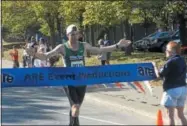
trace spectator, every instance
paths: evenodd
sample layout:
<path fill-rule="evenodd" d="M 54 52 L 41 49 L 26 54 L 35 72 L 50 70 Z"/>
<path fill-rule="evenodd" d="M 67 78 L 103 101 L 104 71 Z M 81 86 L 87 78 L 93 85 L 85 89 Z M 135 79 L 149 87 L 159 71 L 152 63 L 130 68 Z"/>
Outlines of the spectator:
<path fill-rule="evenodd" d="M 34 48 L 35 48 L 35 52 L 37 52 L 37 43 L 34 36 L 32 36 L 30 41 L 29 46 L 30 46 Z M 32 62 L 32 66 L 34 66 L 34 62 L 35 58 L 33 55 L 31 58 Z"/>
<path fill-rule="evenodd" d="M 101 65 L 105 65 L 106 63 L 107 57 L 107 53 L 100 53 L 102 54 L 98 55 L 98 59 L 101 60 Z M 104 47 L 104 43 L 102 39 L 101 38 L 98 42 L 98 45 L 101 47 L 99 48 Z"/>
<path fill-rule="evenodd" d="M 28 47 L 28 43 L 26 43 L 26 44 L 23 48 L 23 54 L 22 58 L 23 62 L 23 68 L 27 68 L 25 67 L 29 64 L 27 64 L 29 57 L 29 56 L 26 51 L 25 49 Z"/>
<path fill-rule="evenodd" d="M 40 38 L 40 39 L 37 51 L 39 53 L 46 53 L 47 51 L 47 46 L 44 39 L 42 38 Z M 45 60 L 35 59 L 34 62 L 34 66 L 37 67 L 43 67 L 47 66 L 47 60 Z"/>
<path fill-rule="evenodd" d="M 166 48 L 166 57 L 169 58 L 168 60 L 160 71 L 161 72 L 157 72 L 158 75 L 162 78 L 163 78 L 163 89 L 164 91 L 161 102 L 161 105 L 165 106 L 167 110 L 169 119 L 169 125 L 175 125 L 174 114 L 175 107 L 177 109 L 177 113 L 179 118 L 181 121 L 182 125 L 187 125 L 187 121 L 184 115 L 184 107 L 187 94 L 186 81 L 186 64 L 184 59 L 181 55 L 180 57 L 181 50 L 180 49 L 180 45 L 175 42 L 169 42 Z M 155 67 L 155 71 L 157 71 L 156 69 Z"/>
<path fill-rule="evenodd" d="M 19 56 L 17 48 L 14 46 L 13 45 L 13 50 L 9 52 L 11 53 L 9 53 L 12 58 L 13 64 L 13 68 L 19 68 L 19 64 L 18 57 L 19 59 L 18 55 Z"/>
<path fill-rule="evenodd" d="M 104 46 L 110 46 L 112 44 L 110 40 L 108 38 L 108 34 L 105 33 L 104 38 Z M 111 52 L 107 52 L 106 57 L 106 62 L 105 60 L 106 64 L 108 64 L 109 66 L 110 62 Z"/>

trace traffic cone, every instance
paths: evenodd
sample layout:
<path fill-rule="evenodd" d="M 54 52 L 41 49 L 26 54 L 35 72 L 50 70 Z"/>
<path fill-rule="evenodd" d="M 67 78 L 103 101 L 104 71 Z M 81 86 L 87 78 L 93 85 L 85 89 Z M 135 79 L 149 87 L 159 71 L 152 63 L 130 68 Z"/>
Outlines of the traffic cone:
<path fill-rule="evenodd" d="M 157 115 L 157 119 L 156 123 L 158 123 L 155 125 L 159 126 L 163 126 L 163 123 L 162 114 L 161 110 L 158 110 Z"/>

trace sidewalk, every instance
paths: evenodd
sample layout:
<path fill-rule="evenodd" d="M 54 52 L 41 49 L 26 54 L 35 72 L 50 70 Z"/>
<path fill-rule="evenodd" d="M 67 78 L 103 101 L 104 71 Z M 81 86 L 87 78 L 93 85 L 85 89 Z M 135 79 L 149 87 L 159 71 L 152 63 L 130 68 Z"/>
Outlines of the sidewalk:
<path fill-rule="evenodd" d="M 130 87 L 126 84 L 124 84 L 123 89 L 118 88 L 120 87 L 106 88 L 105 86 L 101 85 L 89 86 L 89 88 L 87 88 L 87 93 L 85 97 L 85 99 L 90 99 L 94 102 L 99 104 L 103 104 L 112 109 L 117 109 L 122 111 L 124 110 L 128 110 L 131 112 L 133 112 L 141 115 L 142 116 L 146 116 L 156 121 L 157 112 L 160 108 L 162 111 L 164 120 L 164 124 L 167 121 L 166 116 L 166 112 L 164 111 L 162 106 L 160 106 L 160 102 L 162 94 L 162 87 L 160 86 L 156 86 L 152 87 L 153 93 L 152 97 L 146 86 L 144 86 L 144 83 L 140 82 L 141 84 L 144 88 L 146 93 L 145 94 L 135 90 Z M 7 68 L 7 67 L 11 66 L 11 62 L 3 59 L 2 66 Z M 185 109 L 185 113 L 187 116 L 187 105 Z"/>

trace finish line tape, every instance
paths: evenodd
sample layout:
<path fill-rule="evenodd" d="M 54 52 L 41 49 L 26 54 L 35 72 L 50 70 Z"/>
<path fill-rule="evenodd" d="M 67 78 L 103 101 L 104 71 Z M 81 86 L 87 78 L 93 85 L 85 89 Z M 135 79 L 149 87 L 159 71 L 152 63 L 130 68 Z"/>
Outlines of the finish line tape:
<path fill-rule="evenodd" d="M 11 68 L 2 69 L 2 73 L 1 78 L 2 83 L 1 87 L 3 88 L 8 87 L 27 87 L 48 86 L 66 86 L 71 85 L 75 86 L 86 85 L 90 85 L 107 83 L 124 82 L 145 81 L 153 80 L 156 79 L 156 76 L 153 65 L 152 63 L 138 63 L 134 64 L 122 64 L 114 65 L 98 66 L 76 67 L 54 67 L 32 68 L 15 68 L 11 69 Z"/>

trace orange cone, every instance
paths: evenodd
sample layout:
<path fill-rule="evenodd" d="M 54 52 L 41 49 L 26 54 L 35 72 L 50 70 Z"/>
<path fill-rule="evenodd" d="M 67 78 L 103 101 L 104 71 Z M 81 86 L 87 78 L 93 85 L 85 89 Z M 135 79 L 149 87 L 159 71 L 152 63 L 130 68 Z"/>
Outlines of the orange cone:
<path fill-rule="evenodd" d="M 163 126 L 163 123 L 162 114 L 161 110 L 158 110 L 157 115 L 157 123 L 156 121 L 157 124 L 155 125 L 159 126 Z"/>
<path fill-rule="evenodd" d="M 123 88 L 121 83 L 117 82 L 116 85 L 117 87 L 122 88 Z"/>

